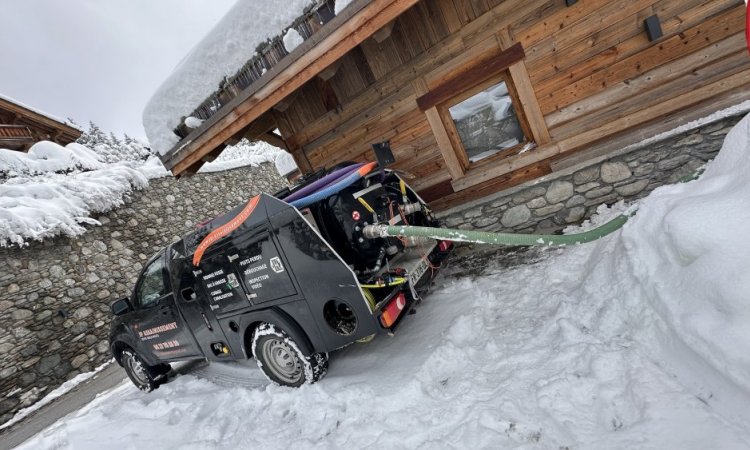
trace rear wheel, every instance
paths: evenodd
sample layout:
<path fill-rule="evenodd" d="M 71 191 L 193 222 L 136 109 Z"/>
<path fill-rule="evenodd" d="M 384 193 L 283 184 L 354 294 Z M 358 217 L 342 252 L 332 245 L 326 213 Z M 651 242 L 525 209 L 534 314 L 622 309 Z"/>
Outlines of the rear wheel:
<path fill-rule="evenodd" d="M 328 366 L 328 355 L 324 353 L 315 353 L 309 356 L 304 355 L 295 341 L 282 330 L 271 324 L 266 323 L 259 326 L 256 330 L 252 344 L 252 352 L 262 372 L 273 382 L 283 386 L 298 387 L 304 384 L 317 382 L 325 376 Z"/>
<path fill-rule="evenodd" d="M 160 364 L 156 366 L 148 366 L 132 349 L 124 349 L 121 355 L 121 362 L 128 376 L 134 385 L 139 389 L 145 392 L 150 392 L 157 388 L 166 380 L 170 367 L 168 364 Z"/>

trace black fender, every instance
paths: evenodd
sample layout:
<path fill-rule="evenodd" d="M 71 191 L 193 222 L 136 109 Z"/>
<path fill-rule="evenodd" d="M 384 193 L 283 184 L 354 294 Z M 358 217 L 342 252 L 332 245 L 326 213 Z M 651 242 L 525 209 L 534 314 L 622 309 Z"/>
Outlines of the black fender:
<path fill-rule="evenodd" d="M 240 330 L 242 330 L 242 347 L 244 352 L 248 357 L 252 357 L 251 344 L 251 339 L 255 330 L 260 323 L 267 323 L 272 324 L 283 330 L 295 341 L 302 352 L 305 356 L 309 356 L 316 352 L 310 339 L 309 334 L 313 334 L 313 330 L 308 333 L 293 319 L 289 315 L 277 308 L 270 308 L 262 310 L 251 312 L 242 315 L 240 319 Z M 317 328 L 314 332 L 317 333 Z"/>
<path fill-rule="evenodd" d="M 120 355 L 122 349 L 121 346 L 127 346 L 137 353 L 148 364 L 153 364 L 153 361 L 149 361 L 146 355 L 142 355 L 140 351 L 139 346 L 134 336 L 123 326 L 121 326 L 114 330 L 110 338 L 110 350 L 112 355 L 120 366 L 122 366 Z"/>

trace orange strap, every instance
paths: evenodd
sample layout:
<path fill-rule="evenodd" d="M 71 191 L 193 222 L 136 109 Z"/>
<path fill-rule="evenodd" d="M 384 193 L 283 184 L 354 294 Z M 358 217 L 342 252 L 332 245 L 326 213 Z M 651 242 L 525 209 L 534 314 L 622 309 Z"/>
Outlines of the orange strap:
<path fill-rule="evenodd" d="M 261 197 L 257 196 L 250 200 L 242 211 L 230 221 L 213 231 L 203 239 L 195 251 L 193 259 L 193 265 L 198 266 L 205 251 L 213 244 L 220 239 L 226 236 L 239 227 L 249 217 L 256 207 Z"/>

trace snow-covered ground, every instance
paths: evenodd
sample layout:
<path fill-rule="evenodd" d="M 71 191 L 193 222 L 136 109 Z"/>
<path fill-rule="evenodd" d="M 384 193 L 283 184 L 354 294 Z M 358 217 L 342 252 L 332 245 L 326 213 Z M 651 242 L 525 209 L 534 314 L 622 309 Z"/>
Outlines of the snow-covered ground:
<path fill-rule="evenodd" d="M 78 413 L 65 418 L 21 446 L 30 449 L 60 448 L 97 449 L 114 441 L 128 447 L 197 448 L 582 448 L 729 449 L 750 447 L 750 277 L 750 242 L 743 236 L 750 221 L 750 120 L 748 116 L 731 131 L 721 152 L 699 181 L 659 188 L 640 204 L 639 213 L 620 231 L 592 244 L 561 249 L 549 248 L 528 254 L 536 261 L 509 268 L 490 263 L 479 275 L 444 276 L 437 288 L 393 338 L 380 337 L 368 344 L 354 345 L 333 355 L 329 374 L 322 382 L 295 390 L 259 383 L 238 387 L 204 376 L 182 375 L 147 396 L 128 384 L 106 393 Z M 257 369 L 247 369 L 248 379 L 260 380 Z M 617 212 L 602 210 L 600 221 Z"/>

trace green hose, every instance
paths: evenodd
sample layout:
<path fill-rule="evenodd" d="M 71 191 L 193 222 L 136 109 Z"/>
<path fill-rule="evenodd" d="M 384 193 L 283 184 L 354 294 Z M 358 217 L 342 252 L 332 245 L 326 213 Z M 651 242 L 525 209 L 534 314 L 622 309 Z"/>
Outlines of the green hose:
<path fill-rule="evenodd" d="M 383 224 L 369 225 L 364 228 L 363 233 L 365 237 L 372 239 L 386 237 L 419 237 L 458 242 L 464 242 L 495 245 L 518 246 L 562 246 L 587 243 L 597 240 L 621 228 L 637 210 L 631 209 L 618 216 L 606 223 L 593 229 L 580 233 L 564 235 L 524 234 L 501 233 L 441 228 L 410 226 L 391 226 Z M 697 171 L 679 179 L 679 183 L 689 182 L 698 179 L 706 169 L 700 167 Z"/>
<path fill-rule="evenodd" d="M 580 233 L 564 235 L 524 234 L 498 233 L 478 231 L 453 229 L 410 226 L 369 225 L 364 228 L 364 234 L 366 238 L 398 237 L 422 237 L 434 239 L 483 244 L 515 246 L 561 246 L 586 243 L 599 239 L 621 228 L 634 213 L 633 210 L 620 215 L 608 222 L 591 230 Z"/>

